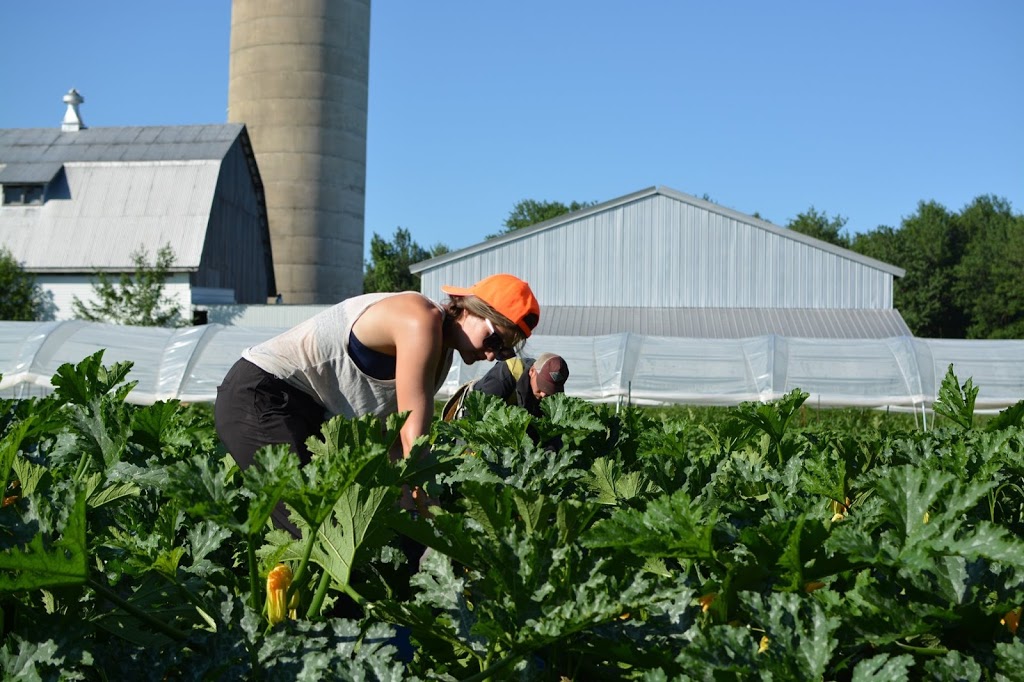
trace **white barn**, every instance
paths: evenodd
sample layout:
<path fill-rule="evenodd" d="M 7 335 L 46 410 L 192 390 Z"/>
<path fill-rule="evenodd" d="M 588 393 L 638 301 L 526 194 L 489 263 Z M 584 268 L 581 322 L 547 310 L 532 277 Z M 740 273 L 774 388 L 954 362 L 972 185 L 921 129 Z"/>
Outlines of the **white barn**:
<path fill-rule="evenodd" d="M 213 303 L 264 303 L 276 293 L 267 215 L 262 184 L 246 128 L 243 124 L 85 128 L 72 106 L 62 128 L 0 130 L 0 246 L 6 247 L 52 298 L 51 318 L 59 320 L 73 318 L 72 299 L 92 300 L 94 275 L 98 270 L 114 276 L 134 270 L 133 254 L 144 251 L 152 264 L 159 248 L 170 244 L 175 259 L 164 292 L 177 301 L 185 319 L 192 319 L 191 312 Z"/>

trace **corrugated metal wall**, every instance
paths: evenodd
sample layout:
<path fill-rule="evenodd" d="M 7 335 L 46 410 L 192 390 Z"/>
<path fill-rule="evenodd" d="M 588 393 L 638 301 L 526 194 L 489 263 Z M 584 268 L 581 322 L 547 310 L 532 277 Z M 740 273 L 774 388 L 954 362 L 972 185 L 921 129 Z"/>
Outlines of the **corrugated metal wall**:
<path fill-rule="evenodd" d="M 468 285 L 494 272 L 510 272 L 528 281 L 542 305 L 650 307 L 892 308 L 892 274 L 841 254 L 842 249 L 828 249 L 780 233 L 780 228 L 767 229 L 755 219 L 747 221 L 729 211 L 714 212 L 659 192 L 588 214 L 547 229 L 536 229 L 517 239 L 498 239 L 492 248 L 483 247 L 422 272 L 422 292 L 435 299 L 444 298 L 439 287 L 444 284 Z"/>
<path fill-rule="evenodd" d="M 266 304 L 268 296 L 274 295 L 270 288 L 266 250 L 270 249 L 260 211 L 260 200 L 255 190 L 245 154 L 237 140 L 222 163 L 210 216 L 202 262 L 192 281 L 194 286 L 215 288 L 230 287 L 234 289 L 236 303 Z"/>

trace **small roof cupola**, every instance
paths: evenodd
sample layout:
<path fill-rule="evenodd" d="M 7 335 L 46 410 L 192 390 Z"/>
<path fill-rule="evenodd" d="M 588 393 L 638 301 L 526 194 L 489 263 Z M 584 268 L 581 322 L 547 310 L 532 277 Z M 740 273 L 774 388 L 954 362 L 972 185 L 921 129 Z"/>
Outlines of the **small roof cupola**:
<path fill-rule="evenodd" d="M 78 93 L 76 89 L 72 88 L 62 99 L 67 105 L 67 107 L 62 124 L 62 131 L 67 132 L 72 132 L 81 130 L 86 127 L 80 116 L 78 106 L 86 100 Z"/>

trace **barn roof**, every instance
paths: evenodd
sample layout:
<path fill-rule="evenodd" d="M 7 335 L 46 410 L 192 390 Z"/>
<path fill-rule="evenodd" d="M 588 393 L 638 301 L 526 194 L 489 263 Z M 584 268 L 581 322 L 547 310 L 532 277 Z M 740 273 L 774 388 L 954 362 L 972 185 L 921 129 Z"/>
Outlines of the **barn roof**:
<path fill-rule="evenodd" d="M 210 125 L 101 127 L 67 132 L 54 128 L 10 129 L 0 130 L 0 166 L 26 164 L 63 164 L 69 162 L 113 162 L 222 160 L 243 130 L 243 123 Z"/>
<path fill-rule="evenodd" d="M 141 250 L 153 255 L 159 247 L 169 243 L 175 256 L 172 271 L 192 271 L 199 268 L 222 163 L 234 145 L 241 142 L 246 154 L 252 154 L 244 124 L 88 128 L 72 131 L 49 128 L 0 130 L 0 183 L 47 183 L 47 202 L 33 206 L 4 206 L 0 218 L 3 228 L 2 242 L 27 271 L 39 273 L 69 273 L 99 270 L 115 271 L 133 267 L 135 254 Z"/>

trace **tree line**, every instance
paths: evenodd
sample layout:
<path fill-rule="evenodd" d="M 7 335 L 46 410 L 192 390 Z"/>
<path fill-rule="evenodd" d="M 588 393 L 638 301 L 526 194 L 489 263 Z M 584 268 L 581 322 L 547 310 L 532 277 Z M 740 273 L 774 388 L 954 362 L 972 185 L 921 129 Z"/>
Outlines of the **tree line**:
<path fill-rule="evenodd" d="M 983 194 L 956 213 L 933 201 L 919 202 L 915 213 L 902 219 L 898 227 L 883 226 L 851 236 L 843 232 L 846 220 L 840 216 L 828 217 L 812 208 L 789 223 L 789 228 L 904 269 L 905 275 L 894 282 L 894 304 L 916 336 L 927 338 L 1005 339 L 1024 338 L 1024 215 L 1014 214 L 1007 200 Z"/>

